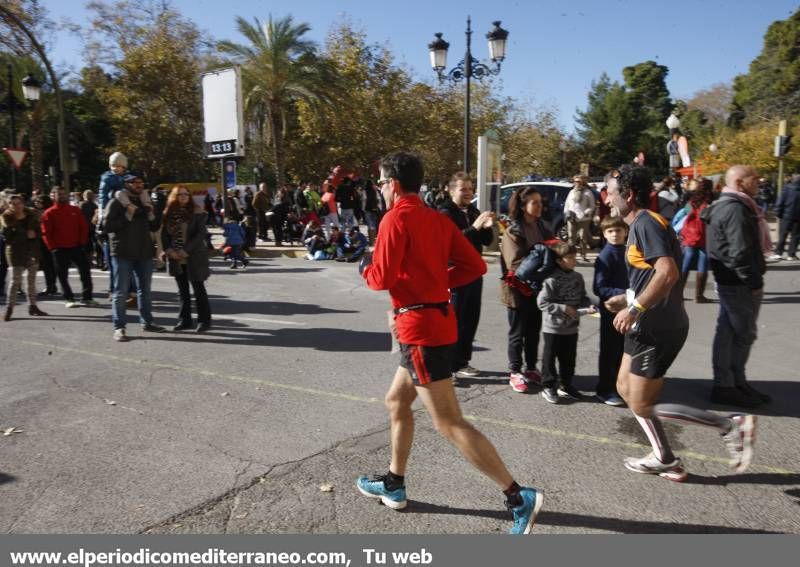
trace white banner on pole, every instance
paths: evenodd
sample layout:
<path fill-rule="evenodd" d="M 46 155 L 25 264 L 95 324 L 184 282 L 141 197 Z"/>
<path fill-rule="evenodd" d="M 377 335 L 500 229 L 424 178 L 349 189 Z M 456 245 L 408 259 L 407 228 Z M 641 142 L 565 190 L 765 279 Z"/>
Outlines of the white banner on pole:
<path fill-rule="evenodd" d="M 236 156 L 244 156 L 243 102 L 241 84 L 240 71 L 238 67 L 233 67 L 204 74 L 201 79 L 203 96 L 204 130 L 204 141 L 206 145 L 206 157 L 211 158 L 218 158 Z"/>

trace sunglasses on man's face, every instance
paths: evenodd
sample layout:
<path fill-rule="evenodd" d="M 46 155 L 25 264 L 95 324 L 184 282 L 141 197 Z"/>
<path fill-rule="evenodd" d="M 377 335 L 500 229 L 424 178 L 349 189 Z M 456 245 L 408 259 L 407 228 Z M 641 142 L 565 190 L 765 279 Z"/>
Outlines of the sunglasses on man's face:
<path fill-rule="evenodd" d="M 382 188 L 382 186 L 390 182 L 392 178 L 382 178 L 377 180 L 376 184 L 378 188 Z"/>

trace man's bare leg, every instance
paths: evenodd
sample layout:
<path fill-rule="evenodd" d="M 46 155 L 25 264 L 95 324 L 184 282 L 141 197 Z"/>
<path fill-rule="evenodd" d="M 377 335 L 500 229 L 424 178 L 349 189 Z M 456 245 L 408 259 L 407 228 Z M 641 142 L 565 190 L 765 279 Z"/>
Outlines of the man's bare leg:
<path fill-rule="evenodd" d="M 487 438 L 464 419 L 459 406 L 451 380 L 439 380 L 423 386 L 416 386 L 416 390 L 429 413 L 437 430 L 455 446 L 469 462 L 491 479 L 503 490 L 507 489 L 515 482 L 491 443 Z"/>
<path fill-rule="evenodd" d="M 409 372 L 404 368 L 398 367 L 391 386 L 385 397 L 385 404 L 389 412 L 391 429 L 391 458 L 390 471 L 395 475 L 404 476 L 413 441 L 414 431 L 414 421 L 411 406 L 417 396 L 417 392 L 414 386 Z"/>

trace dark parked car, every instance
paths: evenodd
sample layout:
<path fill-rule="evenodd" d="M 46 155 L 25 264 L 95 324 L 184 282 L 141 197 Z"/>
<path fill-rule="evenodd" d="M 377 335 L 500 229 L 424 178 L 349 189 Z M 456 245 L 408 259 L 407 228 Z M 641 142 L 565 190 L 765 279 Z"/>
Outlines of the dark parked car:
<path fill-rule="evenodd" d="M 566 220 L 564 213 L 564 203 L 572 187 L 571 182 L 544 181 L 540 182 L 521 182 L 504 185 L 500 188 L 499 207 L 499 216 L 508 216 L 508 205 L 513 192 L 524 187 L 535 187 L 542 196 L 543 204 L 542 218 L 553 233 L 563 240 L 567 238 Z M 594 236 L 598 236 L 599 230 L 597 223 L 593 223 L 592 232 Z M 599 200 L 599 192 L 593 186 L 593 191 L 596 201 Z M 474 202 L 477 204 L 477 196 Z"/>

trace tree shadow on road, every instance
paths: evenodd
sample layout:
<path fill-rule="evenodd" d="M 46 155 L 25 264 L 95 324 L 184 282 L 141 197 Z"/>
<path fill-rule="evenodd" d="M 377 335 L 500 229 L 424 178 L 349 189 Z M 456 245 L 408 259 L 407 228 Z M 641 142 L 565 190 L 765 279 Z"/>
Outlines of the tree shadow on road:
<path fill-rule="evenodd" d="M 700 524 L 682 524 L 670 522 L 631 520 L 558 512 L 542 511 L 537 518 L 537 524 L 557 525 L 567 527 L 583 527 L 629 534 L 776 534 L 784 532 L 737 527 Z"/>
<path fill-rule="evenodd" d="M 232 299 L 228 296 L 214 295 L 209 295 L 213 315 L 228 315 L 243 314 L 249 317 L 271 316 L 316 315 L 336 313 L 340 314 L 353 313 L 359 313 L 355 310 L 333 309 L 310 303 L 306 303 L 265 300 L 261 301 L 255 300 L 245 301 Z M 153 291 L 152 296 L 153 304 L 173 304 L 179 310 L 177 289 L 175 292 Z"/>
<path fill-rule="evenodd" d="M 768 297 L 765 293 L 765 296 L 762 301 L 762 304 L 770 305 L 773 304 L 795 304 L 800 303 L 800 294 L 793 294 L 783 293 L 781 294 L 772 294 L 777 297 Z"/>
<path fill-rule="evenodd" d="M 13 476 L 2 472 L 0 472 L 0 485 L 8 483 L 11 483 L 16 481 L 16 477 Z"/>
<path fill-rule="evenodd" d="M 727 486 L 730 484 L 751 484 L 774 485 L 787 485 L 800 484 L 800 474 L 794 473 L 783 474 L 773 473 L 753 473 L 735 474 L 711 477 L 701 476 L 690 474 L 685 484 L 693 484 L 713 486 Z"/>
<path fill-rule="evenodd" d="M 577 528 L 587 528 L 627 534 L 693 534 L 697 533 L 730 534 L 770 534 L 783 533 L 768 530 L 700 524 L 677 524 L 673 522 L 664 522 L 610 518 L 581 514 L 547 511 L 543 511 L 537 516 L 536 525 L 547 525 Z M 511 520 L 509 512 L 498 510 L 470 509 L 452 507 L 410 500 L 404 514 L 432 514 L 474 516 L 500 520 Z"/>
<path fill-rule="evenodd" d="M 786 380 L 759 380 L 750 382 L 755 388 L 772 397 L 772 402 L 752 409 L 743 410 L 739 408 L 712 403 L 709 399 L 713 380 L 707 379 L 697 379 L 673 377 L 668 377 L 665 381 L 663 393 L 660 402 L 665 403 L 677 403 L 686 404 L 703 409 L 709 409 L 719 411 L 744 411 L 757 415 L 783 417 L 800 417 L 800 406 L 797 402 L 800 397 L 800 382 L 793 382 Z"/>
<path fill-rule="evenodd" d="M 148 335 L 147 340 L 183 342 L 190 341 L 195 344 L 244 345 L 281 347 L 286 348 L 306 348 L 314 350 L 332 352 L 388 352 L 391 347 L 391 339 L 388 332 L 357 331 L 334 328 L 297 328 L 265 329 L 243 328 L 237 333 L 221 333 L 223 327 L 213 326 L 211 330 L 200 335 L 192 333 Z"/>

